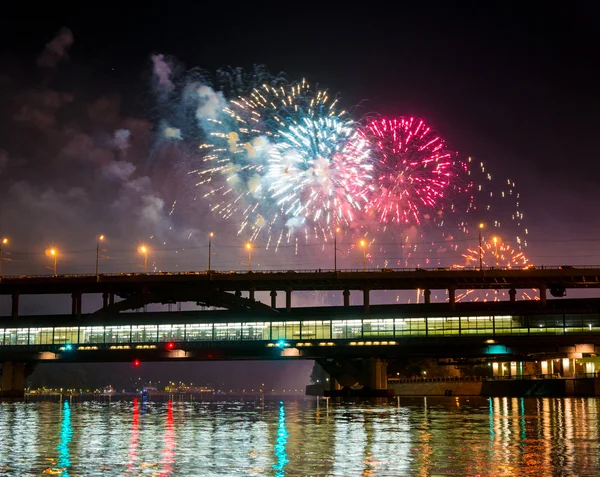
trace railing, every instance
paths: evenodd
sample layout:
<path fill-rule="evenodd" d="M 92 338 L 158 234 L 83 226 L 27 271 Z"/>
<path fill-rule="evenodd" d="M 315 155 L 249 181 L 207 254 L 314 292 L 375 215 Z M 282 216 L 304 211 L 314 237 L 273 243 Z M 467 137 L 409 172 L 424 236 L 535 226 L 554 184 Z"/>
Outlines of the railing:
<path fill-rule="evenodd" d="M 166 271 L 152 272 L 119 272 L 95 274 L 69 274 L 19 275 L 3 275 L 0 280 L 8 280 L 38 278 L 59 278 L 114 277 L 133 276 L 137 277 L 150 276 L 171 276 L 194 275 L 239 275 L 272 274 L 286 274 L 345 273 L 416 272 L 454 272 L 523 271 L 546 270 L 600 270 L 600 265 L 545 266 L 487 267 L 446 267 L 406 268 L 374 268 L 336 269 L 315 269 L 281 270 L 212 270 L 177 272 Z"/>
<path fill-rule="evenodd" d="M 425 383 L 448 382 L 454 382 L 458 383 L 465 382 L 480 382 L 489 378 L 485 377 L 479 376 L 467 376 L 465 377 L 420 377 L 406 378 L 388 377 L 388 384 L 414 384 Z"/>

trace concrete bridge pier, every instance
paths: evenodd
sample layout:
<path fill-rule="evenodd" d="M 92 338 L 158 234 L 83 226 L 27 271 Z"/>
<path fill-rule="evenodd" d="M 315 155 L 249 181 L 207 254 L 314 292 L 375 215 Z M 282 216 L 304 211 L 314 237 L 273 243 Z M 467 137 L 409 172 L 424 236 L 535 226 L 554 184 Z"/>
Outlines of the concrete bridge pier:
<path fill-rule="evenodd" d="M 364 298 L 363 305 L 363 309 L 365 313 L 369 313 L 370 309 L 370 289 L 365 287 L 363 290 L 363 300 Z"/>
<path fill-rule="evenodd" d="M 271 308 L 276 309 L 277 301 L 277 292 L 276 290 L 272 290 L 270 293 L 271 301 Z"/>
<path fill-rule="evenodd" d="M 423 290 L 424 302 L 426 304 L 430 304 L 431 302 L 431 290 L 429 289 L 425 289 Z"/>
<path fill-rule="evenodd" d="M 291 298 L 292 290 L 293 289 L 289 288 L 287 289 L 286 290 L 286 312 L 291 312 L 292 305 L 291 302 Z"/>
<path fill-rule="evenodd" d="M 456 306 L 456 288 L 452 287 L 448 288 L 448 293 L 450 309 L 454 310 Z"/>
<path fill-rule="evenodd" d="M 369 388 L 376 390 L 382 390 L 388 388 L 387 376 L 387 361 L 379 359 L 369 359 L 369 370 L 368 374 L 369 382 Z"/>
<path fill-rule="evenodd" d="M 17 292 L 12 294 L 12 308 L 11 315 L 13 318 L 17 318 L 19 313 L 19 293 Z"/>
<path fill-rule="evenodd" d="M 105 291 L 102 295 L 103 304 L 103 308 L 106 308 L 108 306 L 108 302 L 109 294 L 106 292 Z"/>
<path fill-rule="evenodd" d="M 547 305 L 547 299 L 546 294 L 547 290 L 547 286 L 544 285 L 539 288 L 540 303 L 541 301 L 542 306 L 546 307 Z"/>
<path fill-rule="evenodd" d="M 509 290 L 510 303 L 511 302 L 516 302 L 516 289 L 513 288 Z"/>
<path fill-rule="evenodd" d="M 2 365 L 2 374 L 1 383 L 0 398 L 24 398 L 24 383 L 26 375 L 26 368 L 25 363 L 3 362 Z"/>
<path fill-rule="evenodd" d="M 72 299 L 72 309 L 71 313 L 72 315 L 81 316 L 82 306 L 82 296 L 81 292 L 76 292 L 71 295 Z"/>
<path fill-rule="evenodd" d="M 343 302 L 343 306 L 345 307 L 349 307 L 350 305 L 350 291 L 349 289 L 345 289 L 343 292 L 344 301 Z"/>

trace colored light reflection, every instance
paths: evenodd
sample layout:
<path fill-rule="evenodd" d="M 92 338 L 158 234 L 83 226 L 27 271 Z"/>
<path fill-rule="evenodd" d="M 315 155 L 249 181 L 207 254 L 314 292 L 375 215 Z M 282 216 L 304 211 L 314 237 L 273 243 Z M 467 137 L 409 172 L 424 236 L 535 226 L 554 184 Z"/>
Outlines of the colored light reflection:
<path fill-rule="evenodd" d="M 172 465 L 175 460 L 175 444 L 174 425 L 172 401 L 168 401 L 168 407 L 164 438 L 164 448 L 162 451 L 162 458 L 161 462 L 162 470 L 160 474 L 158 474 L 162 477 L 170 476 L 172 469 Z"/>
<path fill-rule="evenodd" d="M 128 458 L 127 468 L 131 471 L 135 468 L 138 460 L 139 425 L 139 402 L 138 398 L 134 398 L 133 405 L 133 409 L 131 431 L 131 435 L 129 443 Z"/>
<path fill-rule="evenodd" d="M 285 467 L 289 461 L 286 450 L 287 442 L 289 435 L 287 431 L 284 403 L 280 402 L 276 444 L 275 445 L 275 455 L 277 459 L 277 463 L 273 465 L 276 477 L 283 477 L 285 474 Z"/>
<path fill-rule="evenodd" d="M 71 422 L 71 413 L 69 401 L 64 401 L 61 418 L 60 437 L 60 441 L 57 447 L 58 455 L 58 465 L 61 469 L 60 477 L 68 477 L 69 475 L 68 469 L 71 465 L 71 461 L 69 445 L 72 439 L 73 432 Z"/>

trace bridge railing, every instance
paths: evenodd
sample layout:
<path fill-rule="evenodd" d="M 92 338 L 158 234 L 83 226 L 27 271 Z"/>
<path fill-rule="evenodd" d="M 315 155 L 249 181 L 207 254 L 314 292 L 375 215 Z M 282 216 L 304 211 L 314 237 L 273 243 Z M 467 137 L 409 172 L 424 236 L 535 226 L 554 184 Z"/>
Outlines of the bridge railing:
<path fill-rule="evenodd" d="M 39 274 L 3 275 L 0 280 L 7 280 L 45 278 L 69 278 L 114 277 L 133 276 L 137 277 L 150 276 L 174 276 L 197 275 L 244 275 L 267 274 L 293 274 L 340 273 L 422 272 L 457 272 L 470 271 L 474 272 L 505 271 L 555 270 L 600 270 L 600 265 L 565 265 L 561 266 L 551 265 L 534 266 L 492 267 L 459 267 L 455 266 L 449 267 L 431 267 L 419 268 L 411 267 L 389 268 L 368 268 L 336 269 L 323 269 L 319 268 L 313 269 L 283 270 L 279 269 L 245 270 L 207 270 L 140 272 L 113 272 L 97 274 Z"/>

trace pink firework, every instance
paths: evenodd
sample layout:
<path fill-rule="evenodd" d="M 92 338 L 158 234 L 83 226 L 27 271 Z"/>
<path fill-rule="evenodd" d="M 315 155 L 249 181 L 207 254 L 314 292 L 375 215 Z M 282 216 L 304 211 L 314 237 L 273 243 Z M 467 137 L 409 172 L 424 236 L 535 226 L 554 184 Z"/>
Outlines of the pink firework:
<path fill-rule="evenodd" d="M 384 224 L 395 223 L 403 225 L 421 225 L 425 222 L 441 222 L 445 211 L 453 209 L 452 197 L 468 188 L 462 181 L 461 177 L 467 170 L 466 164 L 457 158 L 457 154 L 449 149 L 443 139 L 439 136 L 421 119 L 400 117 L 396 119 L 380 119 L 372 121 L 367 125 L 364 133 L 370 143 L 372 152 L 374 184 L 364 193 L 368 198 L 367 212 L 376 216 L 378 221 Z"/>

